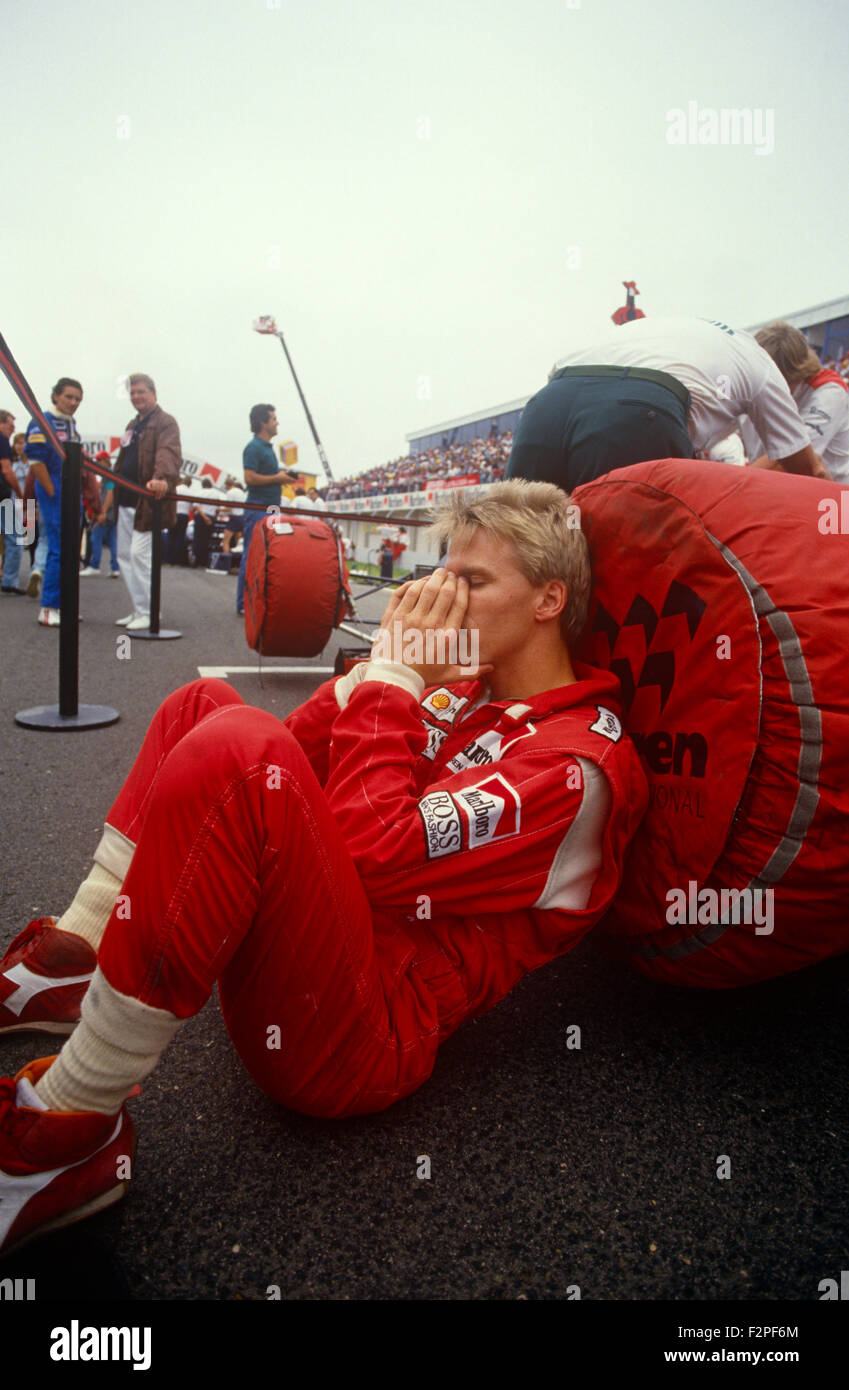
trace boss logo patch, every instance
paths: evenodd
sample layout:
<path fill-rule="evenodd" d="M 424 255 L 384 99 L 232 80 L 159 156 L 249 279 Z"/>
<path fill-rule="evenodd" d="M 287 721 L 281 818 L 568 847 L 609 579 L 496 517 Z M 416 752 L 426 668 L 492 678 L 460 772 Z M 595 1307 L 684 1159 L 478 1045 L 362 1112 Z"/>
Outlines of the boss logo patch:
<path fill-rule="evenodd" d="M 607 708 L 598 706 L 598 719 L 589 726 L 590 730 L 604 736 L 614 743 L 619 741 L 622 735 L 622 726 L 616 715 Z"/>
<path fill-rule="evenodd" d="M 429 860 L 459 851 L 462 847 L 462 827 L 458 809 L 449 793 L 444 791 L 432 793 L 422 798 L 418 804 L 418 811 L 422 818 L 425 831 L 427 855 Z"/>

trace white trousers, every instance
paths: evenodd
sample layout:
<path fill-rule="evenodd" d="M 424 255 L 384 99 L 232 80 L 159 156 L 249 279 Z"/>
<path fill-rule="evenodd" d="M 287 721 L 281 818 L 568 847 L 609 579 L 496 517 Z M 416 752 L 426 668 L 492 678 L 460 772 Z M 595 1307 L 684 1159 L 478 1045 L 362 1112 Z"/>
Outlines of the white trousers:
<path fill-rule="evenodd" d="M 128 589 L 135 613 L 149 615 L 152 551 L 152 532 L 134 532 L 135 508 L 119 506 L 117 530 L 119 569 Z"/>

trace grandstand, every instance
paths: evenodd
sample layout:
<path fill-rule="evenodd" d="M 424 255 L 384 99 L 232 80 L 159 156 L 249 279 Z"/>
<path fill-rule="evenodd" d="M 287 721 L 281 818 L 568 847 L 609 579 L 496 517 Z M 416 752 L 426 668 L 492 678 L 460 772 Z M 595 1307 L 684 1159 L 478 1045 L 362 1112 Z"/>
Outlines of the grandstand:
<path fill-rule="evenodd" d="M 429 519 L 442 490 L 453 487 L 481 488 L 503 477 L 512 444 L 512 429 L 500 434 L 487 416 L 490 438 L 475 438 L 443 448 L 435 446 L 414 455 L 404 456 L 372 469 L 357 477 L 333 484 L 324 491 L 324 502 L 334 512 L 350 515 L 352 521 L 340 523 L 354 544 L 358 561 L 374 560 L 387 524 Z M 408 548 L 401 563 L 406 569 L 418 563 L 431 564 L 437 557 L 436 547 L 423 535 L 424 527 L 409 528 Z M 386 517 L 386 522 L 357 520 L 358 514 L 375 515 Z"/>
<path fill-rule="evenodd" d="M 409 447 L 409 456 L 413 457 L 437 448 L 445 450 L 453 446 L 489 438 L 494 434 L 499 435 L 514 431 L 529 396 L 525 396 L 519 399 L 485 412 L 478 412 L 406 435 Z"/>
<path fill-rule="evenodd" d="M 747 331 L 753 334 L 768 323 L 779 319 L 802 331 L 825 365 L 844 364 L 844 376 L 849 368 L 849 296 L 840 299 L 826 302 L 802 311 L 780 315 L 773 315 L 771 319 L 750 326 Z"/>

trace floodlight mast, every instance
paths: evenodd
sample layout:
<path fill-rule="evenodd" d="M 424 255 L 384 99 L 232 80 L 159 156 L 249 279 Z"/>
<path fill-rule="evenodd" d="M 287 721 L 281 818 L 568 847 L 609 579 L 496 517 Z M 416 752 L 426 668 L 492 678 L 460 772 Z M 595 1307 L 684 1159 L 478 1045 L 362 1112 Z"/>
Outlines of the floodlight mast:
<path fill-rule="evenodd" d="M 253 326 L 254 330 L 261 334 L 277 336 L 281 343 L 305 412 L 326 477 L 331 484 L 335 481 L 304 395 L 282 332 L 277 327 L 274 315 L 262 315 L 255 320 Z"/>

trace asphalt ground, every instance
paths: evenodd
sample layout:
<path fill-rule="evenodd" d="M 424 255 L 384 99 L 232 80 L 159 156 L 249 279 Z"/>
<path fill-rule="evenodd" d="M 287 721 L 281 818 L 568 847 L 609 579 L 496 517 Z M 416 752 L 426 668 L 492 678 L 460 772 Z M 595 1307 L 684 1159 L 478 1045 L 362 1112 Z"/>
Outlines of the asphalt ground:
<path fill-rule="evenodd" d="M 254 1086 L 231 1047 L 215 1000 L 184 1026 L 132 1105 L 140 1138 L 128 1198 L 83 1224 L 30 1245 L 0 1265 L 1 1277 L 35 1278 L 41 1299 L 261 1300 L 277 1285 L 283 1300 L 566 1300 L 655 1300 L 818 1300 L 820 1282 L 849 1267 L 849 1168 L 846 1149 L 849 958 L 741 991 L 698 992 L 652 983 L 605 958 L 591 934 L 576 951 L 529 976 L 491 1013 L 462 1027 L 442 1049 L 433 1076 L 420 1091 L 380 1115 L 341 1121 L 318 1120 L 279 1109 Z M 133 642 L 130 660 L 118 660 L 115 619 L 130 610 L 123 581 L 81 580 L 80 699 L 120 709 L 117 725 L 83 732 L 34 732 L 14 724 L 15 711 L 57 699 L 58 632 L 36 626 L 37 601 L 0 595 L 0 708 L 3 760 L 1 945 L 34 917 L 63 912 L 88 868 L 104 819 L 159 701 L 206 666 L 257 666 L 234 610 L 235 579 L 187 570 L 164 570 L 163 623 L 183 632 L 178 642 Z M 311 694 L 321 678 L 278 670 L 229 676 L 245 699 L 282 717 Z M 13 1035 L 0 1041 L 4 1074 L 56 1049 L 41 1035 Z M 339 640 L 336 634 L 321 658 L 273 665 L 331 665 Z M 363 615 L 380 616 L 383 601 L 374 597 L 361 605 Z M 720 1155 L 730 1158 L 730 1179 L 716 1177 Z M 581 1049 L 566 1046 L 574 1024 L 581 1026 Z M 431 1178 L 417 1177 L 422 1155 L 430 1159 Z"/>

